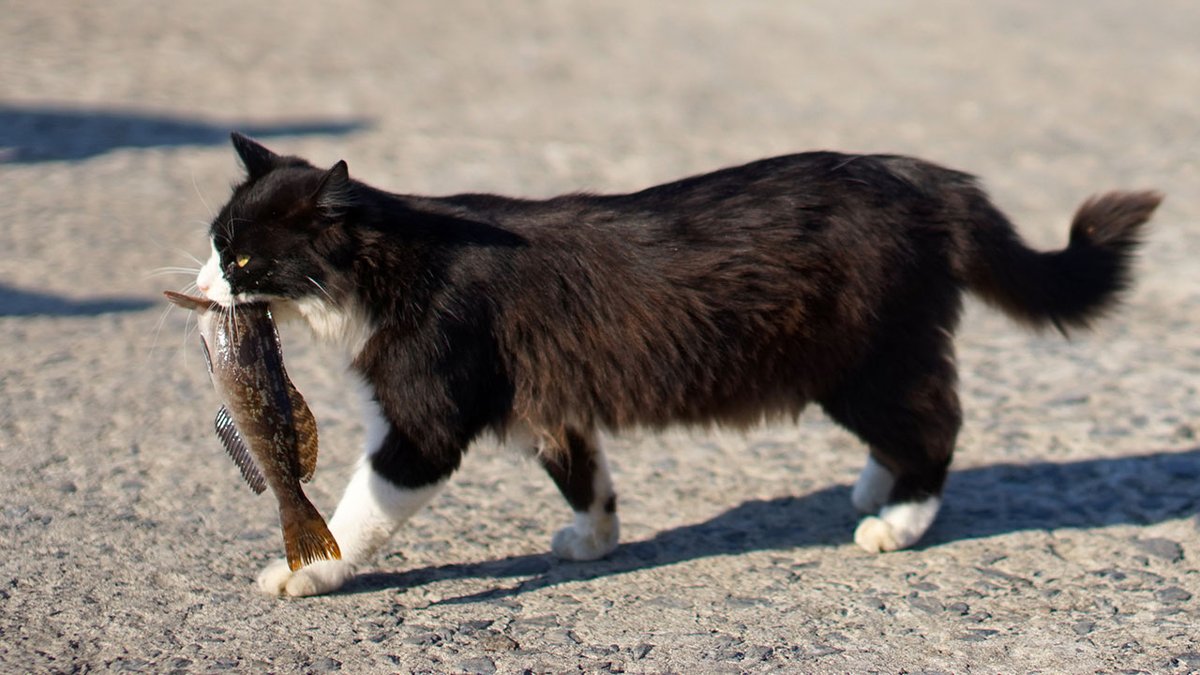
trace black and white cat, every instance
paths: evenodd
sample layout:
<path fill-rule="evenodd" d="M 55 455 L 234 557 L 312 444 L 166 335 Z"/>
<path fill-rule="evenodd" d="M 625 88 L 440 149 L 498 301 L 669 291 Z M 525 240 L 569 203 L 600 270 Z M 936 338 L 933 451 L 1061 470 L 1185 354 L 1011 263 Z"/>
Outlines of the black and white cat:
<path fill-rule="evenodd" d="M 817 152 L 768 159 L 623 195 L 570 195 L 539 201 L 474 194 L 435 198 L 390 194 L 350 178 L 344 161 L 324 171 L 235 134 L 232 140 L 248 174 L 211 225 L 212 255 L 197 277 L 199 290 L 221 304 L 268 299 L 279 316 L 298 315 L 321 337 L 346 347 L 361 381 L 366 419 L 366 452 L 329 524 L 345 557 L 291 571 L 282 559 L 259 574 L 260 588 L 274 594 L 309 595 L 335 591 L 384 545 L 400 525 L 445 485 L 471 441 L 489 431 L 535 454 L 574 511 L 574 522 L 555 535 L 551 549 L 565 559 L 602 558 L 619 544 L 615 494 L 597 431 L 682 424 L 750 426 L 768 418 L 793 417 L 811 401 L 864 441 L 871 451 L 851 499 L 865 515 L 853 537 L 868 552 L 890 551 L 914 544 L 934 522 L 960 422 L 952 339 L 966 288 L 1029 326 L 1080 327 L 1107 309 L 1126 285 L 1139 230 L 1162 199 L 1156 192 L 1110 193 L 1084 203 L 1075 215 L 1067 248 L 1049 254 L 1028 249 L 970 176 L 911 158 Z"/>

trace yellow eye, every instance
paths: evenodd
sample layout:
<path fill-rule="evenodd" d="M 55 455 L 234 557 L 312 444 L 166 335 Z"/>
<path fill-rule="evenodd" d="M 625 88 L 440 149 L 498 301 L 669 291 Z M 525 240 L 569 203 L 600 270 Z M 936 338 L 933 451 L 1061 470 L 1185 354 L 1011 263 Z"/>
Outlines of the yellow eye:
<path fill-rule="evenodd" d="M 236 265 L 240 268 L 245 267 L 248 263 L 251 257 L 247 255 L 240 255 L 235 259 Z"/>

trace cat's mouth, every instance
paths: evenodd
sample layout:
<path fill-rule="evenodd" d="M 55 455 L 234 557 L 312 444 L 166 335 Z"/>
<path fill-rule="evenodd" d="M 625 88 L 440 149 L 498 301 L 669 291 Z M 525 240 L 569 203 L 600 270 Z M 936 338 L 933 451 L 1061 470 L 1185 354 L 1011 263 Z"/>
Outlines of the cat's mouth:
<path fill-rule="evenodd" d="M 229 310 L 237 306 L 253 303 L 267 303 L 272 314 L 278 322 L 286 323 L 302 318 L 305 314 L 298 299 L 259 293 L 214 293 L 212 289 L 202 295 L 225 310 Z"/>
<path fill-rule="evenodd" d="M 221 292 L 221 288 L 211 288 L 203 292 L 204 297 L 226 309 L 230 309 L 239 305 L 255 303 L 264 303 L 273 304 L 282 300 L 280 298 L 258 293 L 239 293 Z"/>

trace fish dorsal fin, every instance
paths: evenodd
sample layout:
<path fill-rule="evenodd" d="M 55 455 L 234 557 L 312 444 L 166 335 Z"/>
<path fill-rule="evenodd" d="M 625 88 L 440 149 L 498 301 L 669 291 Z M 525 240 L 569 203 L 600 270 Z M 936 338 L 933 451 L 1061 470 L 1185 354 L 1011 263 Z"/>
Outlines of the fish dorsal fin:
<path fill-rule="evenodd" d="M 292 407 L 292 413 L 296 435 L 300 473 L 299 480 L 304 483 L 309 482 L 313 475 L 316 467 L 319 447 L 317 426 L 315 417 L 302 396 L 292 383 L 285 373 L 284 377 L 289 397 Z"/>
<path fill-rule="evenodd" d="M 226 407 L 222 405 L 218 411 L 214 421 L 217 436 L 221 441 L 227 453 L 238 467 L 250 488 L 257 494 L 261 494 L 266 488 L 265 479 L 250 453 L 244 441 Z"/>

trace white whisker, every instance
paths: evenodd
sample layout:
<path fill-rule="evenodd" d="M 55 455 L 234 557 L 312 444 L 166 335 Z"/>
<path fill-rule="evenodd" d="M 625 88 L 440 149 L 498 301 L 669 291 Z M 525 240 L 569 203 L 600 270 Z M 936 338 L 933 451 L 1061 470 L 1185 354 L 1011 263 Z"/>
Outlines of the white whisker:
<path fill-rule="evenodd" d="M 147 361 L 154 355 L 163 326 L 174 305 L 168 304 L 161 313 L 155 325 L 152 342 L 147 354 Z"/>
<path fill-rule="evenodd" d="M 325 288 L 325 287 L 310 276 L 305 277 L 313 284 L 328 298 L 331 303 L 335 302 L 332 296 Z"/>
<path fill-rule="evenodd" d="M 182 256 L 199 266 L 192 271 L 196 271 L 205 264 L 189 252 L 176 246 L 167 245 L 155 240 L 151 242 L 158 248 L 163 251 L 168 251 Z M 160 269 L 173 269 L 178 270 L 191 269 L 180 266 L 157 268 Z"/>
<path fill-rule="evenodd" d="M 215 218 L 215 214 L 207 201 L 199 189 L 196 181 L 194 172 L 191 172 L 191 179 L 194 190 L 202 203 L 208 211 L 211 218 Z"/>
<path fill-rule="evenodd" d="M 194 330 L 198 330 L 199 321 L 194 312 L 189 311 L 184 323 L 183 330 L 183 334 L 180 347 L 184 354 L 184 363 L 187 364 L 190 351 L 187 346 L 191 339 Z M 193 318 L 195 318 L 195 324 L 193 324 Z"/>
<path fill-rule="evenodd" d="M 240 327 L 239 327 L 237 319 L 237 299 L 236 295 L 231 295 L 230 305 L 230 309 L 228 314 L 230 322 L 230 334 L 232 335 L 235 342 L 240 341 L 239 332 Z"/>
<path fill-rule="evenodd" d="M 225 225 L 226 234 L 229 240 L 232 240 L 234 236 L 234 225 L 236 221 L 241 220 L 232 210 L 232 205 L 231 207 L 230 216 L 224 225 Z"/>
<path fill-rule="evenodd" d="M 153 356 L 157 350 L 162 330 L 169 315 L 176 306 L 169 302 L 161 313 L 154 327 L 152 343 L 147 353 L 146 358 L 148 362 Z M 187 355 L 186 342 L 190 334 L 188 328 L 190 324 L 192 312 L 188 312 L 188 316 L 185 318 L 183 343 L 179 348 L 184 353 L 185 367 Z M 186 295 L 197 291 L 195 282 L 191 281 L 185 286 L 177 291 Z"/>
<path fill-rule="evenodd" d="M 199 259 L 189 252 L 183 249 L 179 248 L 175 248 L 174 250 L 179 253 L 185 256 L 194 262 L 198 266 L 202 267 L 204 263 Z"/>
<path fill-rule="evenodd" d="M 199 272 L 201 268 L 181 267 L 166 266 L 153 269 L 143 275 L 142 280 L 166 276 L 178 275 L 195 277 Z"/>

